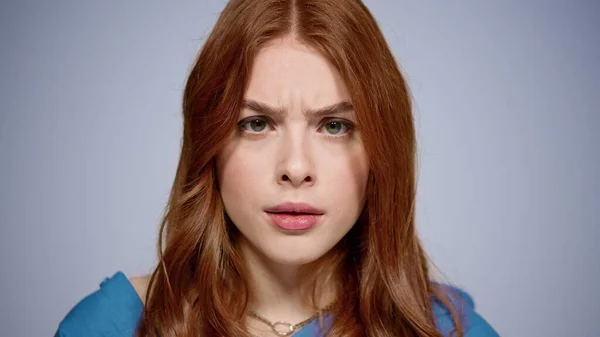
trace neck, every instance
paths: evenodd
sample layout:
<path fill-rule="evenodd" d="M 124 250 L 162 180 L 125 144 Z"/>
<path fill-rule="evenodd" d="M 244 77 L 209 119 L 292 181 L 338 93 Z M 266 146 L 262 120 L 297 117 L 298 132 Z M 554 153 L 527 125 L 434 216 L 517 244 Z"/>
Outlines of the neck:
<path fill-rule="evenodd" d="M 317 280 L 317 284 L 321 285 L 318 290 L 322 291 L 317 295 L 318 303 L 311 303 L 312 290 L 302 280 L 300 276 L 300 268 L 306 268 L 311 266 L 289 265 L 277 263 L 267 258 L 246 244 L 241 244 L 242 252 L 247 264 L 250 280 L 250 309 L 273 322 L 280 321 L 294 324 L 313 316 L 317 310 L 326 306 L 335 300 L 334 283 L 324 284 L 325 280 Z"/>

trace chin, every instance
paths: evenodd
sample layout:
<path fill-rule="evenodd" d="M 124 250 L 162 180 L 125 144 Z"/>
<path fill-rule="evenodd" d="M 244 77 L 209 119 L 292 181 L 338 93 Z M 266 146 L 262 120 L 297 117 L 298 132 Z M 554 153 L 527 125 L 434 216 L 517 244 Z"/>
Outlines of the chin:
<path fill-rule="evenodd" d="M 309 264 L 317 260 L 327 253 L 328 249 L 324 247 L 310 247 L 305 245 L 300 247 L 295 247 L 292 245 L 285 245 L 286 248 L 272 247 L 267 248 L 263 253 L 268 259 L 278 264 L 285 265 L 302 265 Z"/>
<path fill-rule="evenodd" d="M 280 256 L 275 256 L 269 258 L 276 263 L 281 265 L 294 266 L 298 266 L 312 263 L 322 256 L 299 255 L 291 256 L 287 256 L 289 255 L 284 256 L 278 255 Z"/>

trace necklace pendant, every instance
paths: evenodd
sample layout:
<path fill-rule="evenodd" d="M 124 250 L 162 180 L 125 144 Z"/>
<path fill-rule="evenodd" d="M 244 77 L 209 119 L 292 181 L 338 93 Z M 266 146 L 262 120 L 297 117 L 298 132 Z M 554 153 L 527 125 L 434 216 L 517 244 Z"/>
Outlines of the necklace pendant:
<path fill-rule="evenodd" d="M 294 325 L 286 322 L 276 322 L 270 325 L 274 333 L 280 336 L 288 336 L 295 332 L 295 328 L 296 329 Z"/>

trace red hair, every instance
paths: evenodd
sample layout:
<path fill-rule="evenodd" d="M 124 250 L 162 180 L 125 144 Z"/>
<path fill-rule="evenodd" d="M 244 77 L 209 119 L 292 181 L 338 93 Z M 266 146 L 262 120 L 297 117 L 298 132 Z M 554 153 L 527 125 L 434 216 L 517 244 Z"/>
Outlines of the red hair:
<path fill-rule="evenodd" d="M 238 232 L 226 217 L 217 182 L 214 159 L 235 127 L 255 56 L 265 43 L 276 38 L 290 37 L 317 50 L 337 68 L 347 86 L 357 119 L 357 125 L 370 160 L 370 168 L 365 209 L 356 224 L 334 249 L 304 272 L 308 281 L 321 270 L 332 270 L 341 296 L 333 309 L 335 318 L 328 336 L 438 336 L 432 306 L 432 298 L 441 301 L 451 313 L 456 332 L 462 337 L 461 323 L 449 300 L 430 280 L 428 261 L 416 233 L 414 216 L 416 192 L 416 144 L 410 96 L 406 83 L 375 20 L 366 7 L 359 0 L 233 0 L 228 3 L 204 45 L 190 74 L 184 91 L 183 104 L 184 127 L 181 154 L 167 209 L 161 227 L 158 249 L 159 262 L 151 277 L 138 332 L 140 336 L 182 337 L 189 336 L 249 336 L 244 324 L 249 296 L 245 266 L 236 247 Z M 317 295 L 318 284 L 313 284 L 313 297 Z"/>

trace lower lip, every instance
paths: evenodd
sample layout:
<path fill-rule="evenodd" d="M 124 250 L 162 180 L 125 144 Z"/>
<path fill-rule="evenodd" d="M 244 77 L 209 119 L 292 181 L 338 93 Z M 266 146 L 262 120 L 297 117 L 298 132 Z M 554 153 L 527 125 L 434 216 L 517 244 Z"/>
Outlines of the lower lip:
<path fill-rule="evenodd" d="M 312 214 L 302 214 L 280 213 L 271 213 L 265 212 L 270 218 L 274 225 L 284 230 L 293 231 L 307 230 L 315 226 L 322 215 Z"/>

